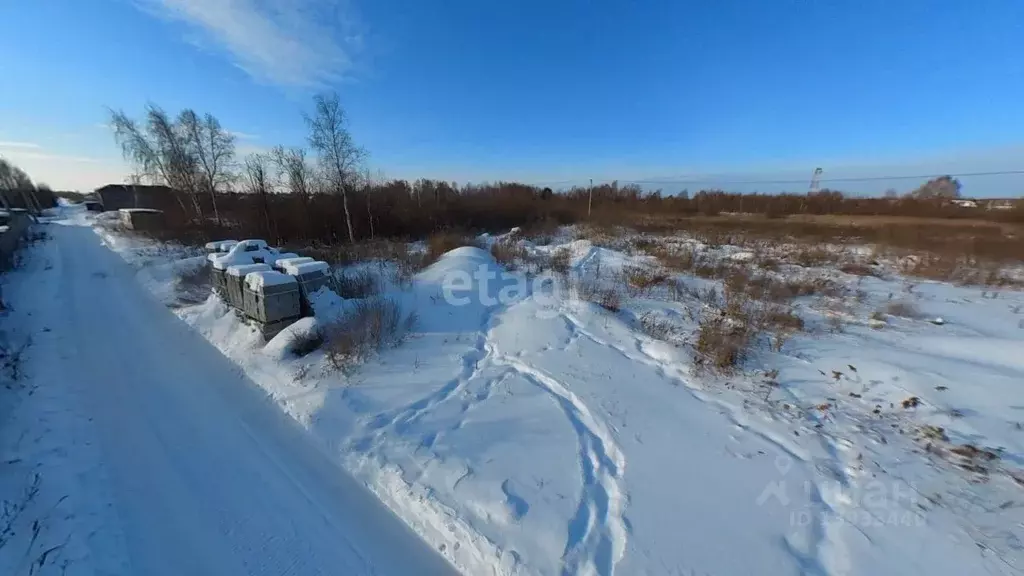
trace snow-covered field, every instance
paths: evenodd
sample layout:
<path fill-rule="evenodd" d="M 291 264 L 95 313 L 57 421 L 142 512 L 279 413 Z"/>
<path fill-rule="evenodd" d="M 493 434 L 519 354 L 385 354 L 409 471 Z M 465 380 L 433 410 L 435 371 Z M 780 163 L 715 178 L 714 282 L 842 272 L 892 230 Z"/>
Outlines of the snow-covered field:
<path fill-rule="evenodd" d="M 194 254 L 119 235 L 98 227 L 107 245 L 138 269 L 136 279 L 245 371 L 246 375 L 418 534 L 467 574 L 1009 574 L 1024 572 L 1024 472 L 1024 293 L 908 280 L 894 273 L 859 278 L 830 269 L 798 271 L 824 275 L 848 286 L 853 296 L 833 301 L 809 295 L 794 302 L 806 327 L 777 346 L 757 345 L 738 371 L 724 375 L 695 368 L 692 336 L 709 305 L 694 296 L 667 297 L 657 290 L 625 298 L 614 313 L 559 287 L 563 280 L 506 272 L 485 249 L 461 247 L 416 275 L 408 288 L 389 286 L 385 292 L 418 318 L 407 340 L 342 373 L 332 369 L 321 350 L 300 358 L 288 351 L 290 330 L 264 346 L 257 332 L 213 296 L 195 305 L 180 305 L 178 277 L 201 263 Z M 544 246 L 518 240 L 527 254 L 538 257 L 568 251 L 571 277 L 615 278 L 623 268 L 651 265 L 650 257 L 565 235 Z M 321 326 L 347 307 L 345 302 L 324 293 L 316 312 Z M 913 318 L 870 316 L 895 300 L 912 303 Z M 722 282 L 678 275 L 693 295 Z M 742 249 L 701 247 L 737 263 L 748 259 Z M 657 340 L 642 328 L 647 317 L 672 328 Z"/>

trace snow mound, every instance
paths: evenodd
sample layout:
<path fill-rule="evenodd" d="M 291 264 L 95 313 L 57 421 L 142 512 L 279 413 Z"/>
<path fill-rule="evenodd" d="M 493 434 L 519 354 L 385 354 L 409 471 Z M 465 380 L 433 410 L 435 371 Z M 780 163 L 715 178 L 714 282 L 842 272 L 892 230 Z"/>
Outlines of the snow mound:
<path fill-rule="evenodd" d="M 336 319 L 343 313 L 345 306 L 345 300 L 325 285 L 308 296 L 309 301 L 316 317 L 324 321 L 330 321 Z"/>
<path fill-rule="evenodd" d="M 419 273 L 418 278 L 427 282 L 443 282 L 453 274 L 467 273 L 471 275 L 479 270 L 490 271 L 500 271 L 491 253 L 476 247 L 463 246 L 450 251 L 441 256 L 436 262 Z"/>
<path fill-rule="evenodd" d="M 314 337 L 319 329 L 319 325 L 315 317 L 307 317 L 299 320 L 284 329 L 268 342 L 263 349 L 264 354 L 273 359 L 280 361 L 288 357 L 291 353 L 291 348 L 292 344 L 296 339 Z"/>

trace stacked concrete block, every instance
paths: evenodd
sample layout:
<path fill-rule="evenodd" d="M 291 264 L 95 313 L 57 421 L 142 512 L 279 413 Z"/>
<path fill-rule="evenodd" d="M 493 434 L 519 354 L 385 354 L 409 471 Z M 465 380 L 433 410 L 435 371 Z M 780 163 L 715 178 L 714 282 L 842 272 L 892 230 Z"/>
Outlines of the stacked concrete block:
<path fill-rule="evenodd" d="M 321 261 L 299 262 L 290 261 L 285 263 L 282 267 L 284 273 L 295 277 L 298 282 L 302 298 L 302 315 L 307 316 L 312 316 L 313 312 L 310 302 L 310 295 L 323 287 L 328 285 L 331 277 L 329 264 Z"/>
<path fill-rule="evenodd" d="M 261 264 L 249 264 L 233 265 L 228 267 L 225 274 L 225 281 L 226 287 L 224 292 L 226 301 L 232 306 L 240 310 L 244 310 L 244 279 L 247 274 L 254 272 L 271 271 L 270 265 L 259 263 Z"/>
<path fill-rule="evenodd" d="M 265 338 L 269 338 L 301 317 L 314 315 L 309 296 L 331 282 L 330 267 L 327 263 L 289 253 L 282 253 L 270 247 L 263 240 L 251 239 L 237 242 L 229 240 L 208 243 L 206 247 L 215 291 L 227 303 L 258 323 Z"/>
<path fill-rule="evenodd" d="M 164 213 L 160 210 L 140 208 L 124 208 L 119 210 L 121 222 L 125 228 L 133 230 L 147 231 L 160 230 L 165 226 Z"/>
<path fill-rule="evenodd" d="M 243 297 L 243 309 L 247 316 L 259 322 L 263 336 L 268 339 L 301 317 L 302 302 L 298 281 L 294 277 L 272 270 L 251 272 L 245 275 Z"/>

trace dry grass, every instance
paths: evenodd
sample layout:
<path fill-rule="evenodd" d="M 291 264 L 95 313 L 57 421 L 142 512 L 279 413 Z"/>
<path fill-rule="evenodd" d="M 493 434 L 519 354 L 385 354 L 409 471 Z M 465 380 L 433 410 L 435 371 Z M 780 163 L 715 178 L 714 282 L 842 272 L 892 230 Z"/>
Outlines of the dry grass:
<path fill-rule="evenodd" d="M 345 267 L 353 264 L 374 261 L 391 264 L 391 268 L 382 267 L 382 272 L 387 271 L 396 285 L 403 287 L 409 286 L 413 275 L 423 269 L 428 264 L 425 253 L 419 252 L 411 252 L 405 242 L 381 240 L 363 242 L 355 244 L 324 245 L 308 247 L 295 246 L 287 247 L 287 250 L 292 251 L 327 262 L 334 267 Z"/>
<path fill-rule="evenodd" d="M 653 288 L 666 283 L 668 279 L 668 275 L 663 271 L 643 266 L 625 266 L 622 271 L 622 279 L 626 286 L 630 296 L 641 296 L 650 294 Z"/>
<path fill-rule="evenodd" d="M 372 271 L 365 268 L 354 270 L 337 270 L 333 272 L 331 280 L 331 289 L 344 299 L 362 299 L 379 293 L 382 288 L 380 277 Z"/>
<path fill-rule="evenodd" d="M 516 270 L 527 257 L 527 253 L 524 247 L 513 238 L 510 239 L 498 241 L 493 243 L 490 251 L 495 260 L 504 267 L 509 270 Z"/>
<path fill-rule="evenodd" d="M 667 269 L 683 273 L 692 271 L 698 262 L 694 250 L 688 246 L 676 247 L 671 247 L 663 243 L 654 243 L 645 249 L 646 253 L 656 258 Z"/>
<path fill-rule="evenodd" d="M 697 329 L 694 347 L 694 362 L 696 367 L 722 372 L 732 372 L 741 364 L 748 354 L 754 335 L 750 327 L 718 313 L 714 313 L 703 316 Z"/>
<path fill-rule="evenodd" d="M 322 330 L 327 358 L 332 367 L 337 370 L 346 371 L 369 356 L 385 347 L 398 344 L 413 327 L 416 321 L 416 315 L 412 314 L 403 318 L 401 306 L 393 300 L 386 298 L 376 298 L 356 301 L 347 310 L 342 317 Z"/>
<path fill-rule="evenodd" d="M 427 263 L 431 263 L 435 262 L 446 253 L 455 249 L 466 246 L 480 247 L 479 243 L 473 238 L 467 235 L 450 231 L 444 231 L 432 235 L 426 240 L 427 248 L 426 259 Z"/>
<path fill-rule="evenodd" d="M 893 316 L 911 319 L 917 319 L 921 317 L 921 312 L 913 302 L 902 300 L 891 302 L 886 306 L 886 314 Z"/>
<path fill-rule="evenodd" d="M 803 246 L 790 256 L 792 262 L 806 268 L 819 267 L 836 264 L 841 260 L 842 254 L 814 245 L 810 246 Z"/>
<path fill-rule="evenodd" d="M 641 314 L 638 320 L 640 331 L 652 338 L 677 345 L 681 345 L 685 338 L 682 327 L 677 323 L 669 319 L 650 311 Z"/>
<path fill-rule="evenodd" d="M 696 332 L 694 348 L 694 363 L 696 368 L 728 373 L 737 370 L 757 343 L 766 340 L 773 351 L 779 352 L 792 335 L 806 328 L 803 319 L 786 303 L 768 301 L 751 297 L 749 287 L 735 280 L 726 284 L 720 301 L 716 292 L 702 295 L 702 299 L 711 309 L 702 316 Z M 754 292 L 766 293 L 762 288 Z"/>
<path fill-rule="evenodd" d="M 323 332 L 319 330 L 311 330 L 313 331 L 296 333 L 288 344 L 288 351 L 298 357 L 303 357 L 319 349 L 325 342 L 325 337 Z"/>
<path fill-rule="evenodd" d="M 649 233 L 675 233 L 682 230 L 712 247 L 728 244 L 755 249 L 766 246 L 791 246 L 785 252 L 767 257 L 774 261 L 780 260 L 804 266 L 820 266 L 828 264 L 856 263 L 853 256 L 838 248 L 853 245 L 873 245 L 879 253 L 892 257 L 910 254 L 923 257 L 920 263 L 905 267 L 903 273 L 941 280 L 974 284 L 1005 285 L 1014 283 L 1002 270 L 1009 265 L 1020 265 L 1024 251 L 1024 226 L 1014 224 L 980 220 L 884 216 L 819 216 L 809 215 L 775 219 L 753 216 L 659 216 L 646 215 L 638 224 L 637 229 Z M 821 245 L 830 245 L 837 248 L 827 251 Z M 868 272 L 862 268 L 849 273 Z"/>
<path fill-rule="evenodd" d="M 862 276 L 879 276 L 878 272 L 873 268 L 866 264 L 855 262 L 848 262 L 840 265 L 839 270 L 847 274 Z"/>
<path fill-rule="evenodd" d="M 572 255 L 570 250 L 566 248 L 559 248 L 552 253 L 547 264 L 550 269 L 560 275 L 567 275 L 571 268 Z"/>
<path fill-rule="evenodd" d="M 617 312 L 621 309 L 622 301 L 620 292 L 614 287 L 604 286 L 600 281 L 599 276 L 586 276 L 576 278 L 572 280 L 572 289 L 578 299 L 585 301 L 591 302 L 610 312 Z"/>

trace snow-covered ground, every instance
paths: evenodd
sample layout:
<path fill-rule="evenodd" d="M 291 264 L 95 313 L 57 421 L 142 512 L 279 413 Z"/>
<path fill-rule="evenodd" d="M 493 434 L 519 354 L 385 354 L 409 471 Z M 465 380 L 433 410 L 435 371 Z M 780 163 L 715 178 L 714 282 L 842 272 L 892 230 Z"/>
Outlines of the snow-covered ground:
<path fill-rule="evenodd" d="M 333 462 L 230 361 L 141 287 L 132 268 L 107 248 L 89 227 L 55 223 L 43 226 L 52 239 L 27 250 L 24 267 L 5 276 L 4 299 L 10 308 L 3 317 L 5 349 L 24 350 L 15 364 L 6 353 L 0 403 L 0 574 L 18 576 L 30 574 L 134 575 L 449 574 L 456 571 L 373 496 Z"/>
<path fill-rule="evenodd" d="M 796 306 L 808 326 L 775 351 L 761 345 L 736 375 L 710 375 L 694 369 L 689 339 L 706 304 L 651 294 L 626 299 L 615 314 L 551 286 L 560 283 L 505 273 L 486 250 L 460 247 L 417 275 L 407 289 L 389 287 L 388 294 L 419 319 L 408 340 L 343 373 L 331 369 L 321 350 L 300 358 L 288 352 L 288 331 L 268 344 L 214 296 L 196 305 L 180 305 L 178 276 L 200 265 L 194 255 L 98 229 L 107 244 L 136 268 L 136 279 L 230 359 L 330 454 L 431 545 L 466 574 L 1016 574 L 1024 570 L 1021 464 L 1024 452 L 1024 293 L 908 281 L 896 275 L 860 278 L 828 270 L 817 271 L 861 291 L 839 307 L 805 297 Z M 623 267 L 648 264 L 649 258 L 565 236 L 546 246 L 523 245 L 534 256 L 568 250 L 573 274 L 615 276 Z M 872 320 L 870 314 L 895 299 L 912 301 L 919 317 Z M 656 340 L 639 327 L 650 314 L 672 324 L 679 338 Z M 317 311 L 321 324 L 346 307 L 345 302 L 324 295 Z M 723 256 L 740 263 L 748 258 L 740 248 L 720 247 Z M 678 279 L 698 290 L 716 282 L 685 276 Z"/>

